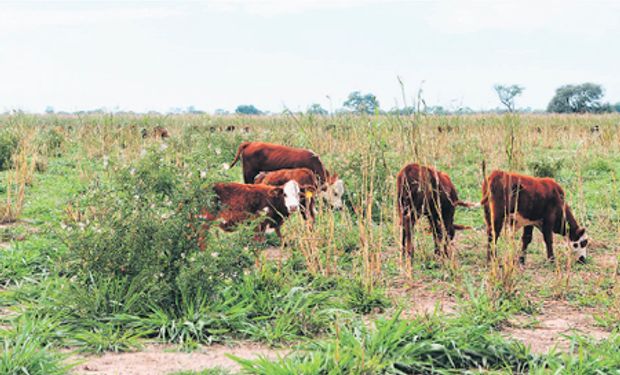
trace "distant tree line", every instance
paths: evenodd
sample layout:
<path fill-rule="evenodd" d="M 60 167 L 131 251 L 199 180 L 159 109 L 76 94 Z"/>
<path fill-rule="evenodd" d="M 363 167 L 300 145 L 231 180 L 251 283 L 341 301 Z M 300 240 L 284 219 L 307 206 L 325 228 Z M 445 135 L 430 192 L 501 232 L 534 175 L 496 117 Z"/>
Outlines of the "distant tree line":
<path fill-rule="evenodd" d="M 496 83 L 493 87 L 501 104 L 506 108 L 503 109 L 498 108 L 486 111 L 474 110 L 468 107 L 462 107 L 455 109 L 449 109 L 442 106 L 427 106 L 423 100 L 419 100 L 418 107 L 412 106 L 396 107 L 387 111 L 381 110 L 379 101 L 374 94 L 357 91 L 351 92 L 340 108 L 335 111 L 332 115 L 351 114 L 371 114 L 412 115 L 417 112 L 435 115 L 512 112 L 517 111 L 523 113 L 543 111 L 526 108 L 516 109 L 516 99 L 524 92 L 525 88 L 515 84 L 508 85 Z M 620 102 L 613 104 L 603 101 L 604 89 L 600 84 L 590 83 L 564 85 L 558 88 L 547 107 L 545 112 L 556 113 L 599 113 L 620 112 Z M 236 107 L 233 114 L 242 115 L 267 115 L 271 113 L 259 109 L 251 104 L 243 104 Z M 317 103 L 312 103 L 304 113 L 313 116 L 325 116 L 331 113 Z M 194 105 L 184 108 L 173 108 L 167 112 L 173 114 L 202 114 L 206 112 L 196 109 Z M 103 109 L 72 112 L 77 115 L 110 113 Z M 55 112 L 53 107 L 49 106 L 44 110 L 48 114 L 71 114 L 67 112 Z M 229 111 L 222 109 L 216 109 L 213 114 L 221 116 L 230 115 Z M 118 114 L 135 114 L 130 111 L 112 111 Z M 154 110 L 148 114 L 158 114 Z M 286 113 L 292 113 L 287 108 Z"/>

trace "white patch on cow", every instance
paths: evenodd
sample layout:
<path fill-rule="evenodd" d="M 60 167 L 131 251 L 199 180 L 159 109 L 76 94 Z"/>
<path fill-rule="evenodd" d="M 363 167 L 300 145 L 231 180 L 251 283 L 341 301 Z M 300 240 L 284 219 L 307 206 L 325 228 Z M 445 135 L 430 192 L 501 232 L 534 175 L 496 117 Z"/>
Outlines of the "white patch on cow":
<path fill-rule="evenodd" d="M 289 180 L 283 187 L 284 193 L 285 205 L 289 213 L 298 210 L 300 205 L 300 188 L 297 182 L 293 180 Z"/>
<path fill-rule="evenodd" d="M 539 221 L 533 221 L 528 219 L 524 217 L 519 213 L 517 212 L 518 213 L 510 214 L 509 219 L 510 217 L 510 228 L 514 230 L 515 232 L 521 229 L 522 227 L 527 226 L 532 226 L 539 227 L 542 225 L 542 221 L 538 220 Z"/>
<path fill-rule="evenodd" d="M 332 208 L 337 209 L 343 209 L 343 202 L 342 198 L 344 194 L 345 190 L 344 182 L 340 178 L 332 184 L 327 186 L 326 190 L 320 192 L 320 196 L 329 203 Z"/>
<path fill-rule="evenodd" d="M 585 259 L 587 255 L 587 244 L 586 242 L 586 246 L 581 246 L 581 242 L 588 240 L 588 236 L 586 232 L 576 241 L 569 241 L 569 246 L 577 257 L 579 259 L 583 257 Z"/>
<path fill-rule="evenodd" d="M 266 232 L 267 234 L 275 232 L 275 229 L 270 227 L 271 226 L 267 226 L 265 230 L 265 234 Z"/>
<path fill-rule="evenodd" d="M 267 214 L 270 212 L 270 208 L 269 207 L 265 207 L 261 210 Z"/>

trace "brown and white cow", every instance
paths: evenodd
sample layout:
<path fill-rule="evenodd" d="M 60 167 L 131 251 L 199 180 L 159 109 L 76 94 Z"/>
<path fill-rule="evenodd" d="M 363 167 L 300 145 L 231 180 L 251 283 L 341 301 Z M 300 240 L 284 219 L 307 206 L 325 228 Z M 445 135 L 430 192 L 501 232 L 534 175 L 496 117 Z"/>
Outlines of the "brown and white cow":
<path fill-rule="evenodd" d="M 261 172 L 255 177 L 254 182 L 258 184 L 265 184 L 275 186 L 280 186 L 291 180 L 296 181 L 299 185 L 301 190 L 300 199 L 301 214 L 304 219 L 314 221 L 315 217 L 315 200 L 314 195 L 319 187 L 319 184 L 315 174 L 309 168 L 296 168 L 294 169 L 284 169 L 268 172 Z"/>
<path fill-rule="evenodd" d="M 262 142 L 242 142 L 239 147 L 234 159 L 230 166 L 233 167 L 241 157 L 242 161 L 243 176 L 245 183 L 252 183 L 257 174 L 263 171 L 268 172 L 282 169 L 307 168 L 314 172 L 322 188 L 319 194 L 322 197 L 335 209 L 340 209 L 343 207 L 344 183 L 336 174 L 332 175 L 325 169 L 318 155 L 310 150 L 303 149 Z"/>
<path fill-rule="evenodd" d="M 274 228 L 277 234 L 281 239 L 280 227 L 285 219 L 289 214 L 298 210 L 300 203 L 299 199 L 300 191 L 299 185 L 294 181 L 288 181 L 282 186 L 272 186 L 261 184 L 215 183 L 212 187 L 219 210 L 212 212 L 206 209 L 201 210 L 199 218 L 207 221 L 201 228 L 207 231 L 211 222 L 220 221 L 219 227 L 226 231 L 230 231 L 239 223 L 257 218 L 261 214 L 265 214 L 265 220 L 260 223 L 257 230 L 261 234 L 269 227 Z"/>
<path fill-rule="evenodd" d="M 462 225 L 454 224 L 454 214 L 457 206 L 472 207 L 477 204 L 460 201 L 456 190 L 448 175 L 431 167 L 422 166 L 418 164 L 408 164 L 397 174 L 397 183 L 398 205 L 402 230 L 402 253 L 413 259 L 412 232 L 416 222 L 421 216 L 426 216 L 430 223 L 435 243 L 435 253 L 440 254 L 440 245 L 444 245 L 444 254 L 448 254 L 448 242 L 445 238 L 446 234 L 448 240 L 452 241 L 455 235 L 455 230 L 470 229 Z"/>
<path fill-rule="evenodd" d="M 543 234 L 549 261 L 554 259 L 553 244 L 553 232 L 564 236 L 568 233 L 569 244 L 581 263 L 586 261 L 588 239 L 585 228 L 579 226 L 569 206 L 565 201 L 565 195 L 563 190 L 553 178 L 539 178 L 496 170 L 491 173 L 483 182 L 482 188 L 483 198 L 481 202 L 484 208 L 488 239 L 487 260 L 495 256 L 492 244 L 496 243 L 504 224 L 508 225 L 516 231 L 523 227 L 521 265 L 525 262 L 526 249 L 531 241 L 534 227 L 538 228 Z"/>

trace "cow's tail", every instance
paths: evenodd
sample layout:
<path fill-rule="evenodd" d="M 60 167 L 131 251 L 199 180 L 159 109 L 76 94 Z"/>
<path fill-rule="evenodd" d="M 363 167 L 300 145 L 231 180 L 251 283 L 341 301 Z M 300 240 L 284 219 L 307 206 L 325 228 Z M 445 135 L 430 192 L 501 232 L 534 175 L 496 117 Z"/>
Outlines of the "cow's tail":
<path fill-rule="evenodd" d="M 457 206 L 459 206 L 467 208 L 477 208 L 481 207 L 482 203 L 480 202 L 470 202 L 458 200 L 455 204 Z"/>
<path fill-rule="evenodd" d="M 483 196 L 481 202 L 480 200 L 480 205 L 484 205 L 488 202 L 490 194 L 490 186 L 488 186 L 488 182 L 486 178 L 486 162 L 483 158 L 483 160 L 481 164 L 482 177 L 483 181 L 483 187 L 482 192 L 483 190 Z M 484 186 L 488 187 L 485 190 Z"/>
<path fill-rule="evenodd" d="M 453 228 L 456 230 L 472 230 L 473 228 L 474 227 L 458 224 L 453 224 Z"/>
<path fill-rule="evenodd" d="M 243 151 L 250 143 L 251 142 L 242 142 L 239 146 L 235 156 L 232 162 L 229 167 L 232 168 L 237 162 L 240 158 Z"/>

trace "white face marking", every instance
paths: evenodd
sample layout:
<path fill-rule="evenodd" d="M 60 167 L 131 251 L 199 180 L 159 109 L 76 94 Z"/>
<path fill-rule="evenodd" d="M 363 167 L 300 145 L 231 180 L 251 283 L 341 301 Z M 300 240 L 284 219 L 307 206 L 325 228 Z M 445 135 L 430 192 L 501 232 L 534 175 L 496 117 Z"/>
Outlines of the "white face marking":
<path fill-rule="evenodd" d="M 299 196 L 300 194 L 300 190 L 299 186 L 296 181 L 290 179 L 283 187 L 284 193 L 285 205 L 289 213 L 295 211 L 299 208 L 300 204 L 300 200 Z"/>
<path fill-rule="evenodd" d="M 571 248 L 578 259 L 582 257 L 585 259 L 587 255 L 587 245 L 582 247 L 581 244 L 584 241 L 588 240 L 588 238 L 587 233 L 585 233 L 576 241 L 570 241 L 569 244 L 570 248 Z"/>
<path fill-rule="evenodd" d="M 340 178 L 332 184 L 327 186 L 327 191 L 320 191 L 320 196 L 325 200 L 335 209 L 343 209 L 343 203 L 342 198 L 344 194 L 345 190 L 344 182 Z"/>

